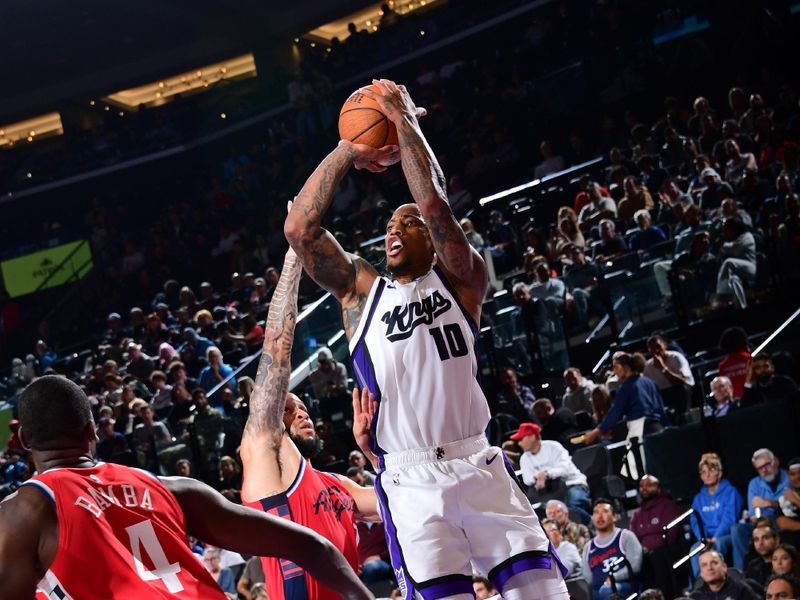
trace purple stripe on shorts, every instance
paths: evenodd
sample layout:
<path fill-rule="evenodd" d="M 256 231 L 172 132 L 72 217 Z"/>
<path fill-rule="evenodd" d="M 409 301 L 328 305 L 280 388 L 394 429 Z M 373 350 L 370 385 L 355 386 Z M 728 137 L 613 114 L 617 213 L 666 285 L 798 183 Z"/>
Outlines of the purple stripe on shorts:
<path fill-rule="evenodd" d="M 471 578 L 464 578 L 439 583 L 423 588 L 418 588 L 418 593 L 422 596 L 423 600 L 436 600 L 459 594 L 474 594 Z"/>
<path fill-rule="evenodd" d="M 403 598 L 409 599 L 414 597 L 414 586 L 407 574 L 397 534 L 397 530 L 395 525 L 388 505 L 388 501 L 382 483 L 385 470 L 377 475 L 374 487 L 380 507 L 381 514 L 383 518 L 386 540 L 394 573 L 401 591 Z"/>
<path fill-rule="evenodd" d="M 518 560 L 509 563 L 495 573 L 491 574 L 491 580 L 495 588 L 502 591 L 505 585 L 511 577 L 519 573 L 529 570 L 538 569 L 542 569 L 546 570 L 551 568 L 553 560 L 551 556 L 529 556 L 527 557 L 522 557 Z"/>
<path fill-rule="evenodd" d="M 569 569 L 564 565 L 562 561 L 558 555 L 555 547 L 550 542 L 549 550 L 552 555 L 555 559 L 562 575 L 562 577 L 566 579 L 569 573 Z"/>

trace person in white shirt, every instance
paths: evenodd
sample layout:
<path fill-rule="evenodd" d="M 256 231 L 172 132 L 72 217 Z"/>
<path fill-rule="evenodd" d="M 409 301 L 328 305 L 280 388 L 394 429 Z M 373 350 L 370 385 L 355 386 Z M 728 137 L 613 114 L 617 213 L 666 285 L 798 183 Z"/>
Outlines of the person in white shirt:
<path fill-rule="evenodd" d="M 691 395 L 691 389 L 695 383 L 688 361 L 681 353 L 669 350 L 666 339 L 657 333 L 648 338 L 647 344 L 651 357 L 646 364 L 643 375 L 654 381 L 658 387 L 666 407 L 673 410 L 678 415 L 683 414 L 688 408 Z"/>
<path fill-rule="evenodd" d="M 546 519 L 541 523 L 544 529 L 563 563 L 569 570 L 569 576 L 580 574 L 582 562 L 581 556 L 576 546 L 568 541 L 564 540 L 558 525 L 554 520 Z"/>
<path fill-rule="evenodd" d="M 510 437 L 517 442 L 523 451 L 520 461 L 523 482 L 539 491 L 545 489 L 548 479 L 562 479 L 567 487 L 566 504 L 579 513 L 583 522 L 587 525 L 591 519 L 589 512 L 591 505 L 586 476 L 577 469 L 566 449 L 559 442 L 541 439 L 541 427 L 535 423 L 527 422 L 521 424 L 518 431 Z"/>

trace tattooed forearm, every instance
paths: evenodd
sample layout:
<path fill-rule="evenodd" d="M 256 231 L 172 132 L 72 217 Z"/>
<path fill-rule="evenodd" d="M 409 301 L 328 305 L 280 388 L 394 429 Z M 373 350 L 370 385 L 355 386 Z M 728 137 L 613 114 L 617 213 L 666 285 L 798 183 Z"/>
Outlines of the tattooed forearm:
<path fill-rule="evenodd" d="M 398 129 L 399 142 L 401 150 L 402 167 L 412 195 L 423 214 L 436 252 L 450 270 L 459 275 L 469 272 L 472 267 L 473 257 L 465 235 L 451 211 L 447 202 L 446 181 L 432 150 L 421 133 L 416 122 L 404 122 Z"/>
<path fill-rule="evenodd" d="M 433 152 L 420 132 L 418 122 L 404 122 L 398 129 L 398 137 L 401 150 L 401 163 L 410 190 L 415 201 L 420 204 L 437 199 L 447 199 L 446 180 Z"/>
<path fill-rule="evenodd" d="M 297 313 L 297 297 L 302 268 L 300 261 L 291 251 L 286 257 L 281 275 L 272 298 L 266 322 L 264 342 L 255 381 L 255 385 L 250 397 L 250 413 L 244 430 L 251 434 L 267 433 L 273 437 L 275 444 L 279 445 L 283 427 L 283 415 L 291 370 L 291 352 Z"/>
<path fill-rule="evenodd" d="M 306 270 L 317 283 L 340 298 L 353 285 L 354 273 L 350 258 L 329 232 L 321 226 L 322 220 L 330 206 L 333 196 L 340 181 L 352 164 L 355 156 L 354 151 L 348 145 L 340 145 L 325 158 L 309 178 L 294 201 L 292 209 L 287 218 L 284 230 L 290 244 L 300 257 Z"/>

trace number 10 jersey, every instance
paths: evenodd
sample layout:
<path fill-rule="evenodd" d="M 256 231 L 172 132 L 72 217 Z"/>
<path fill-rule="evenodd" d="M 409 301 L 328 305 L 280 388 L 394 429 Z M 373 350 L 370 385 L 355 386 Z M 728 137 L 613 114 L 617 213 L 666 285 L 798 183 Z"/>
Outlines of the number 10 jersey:
<path fill-rule="evenodd" d="M 475 347 L 478 334 L 477 325 L 460 304 L 452 288 L 440 269 L 435 267 L 427 274 L 405 285 L 379 276 L 373 285 L 356 331 L 350 341 L 350 351 L 358 384 L 371 390 L 379 405 L 372 424 L 372 449 L 379 458 L 385 454 L 438 446 L 483 434 L 490 417 L 489 407 L 478 381 L 479 374 Z"/>

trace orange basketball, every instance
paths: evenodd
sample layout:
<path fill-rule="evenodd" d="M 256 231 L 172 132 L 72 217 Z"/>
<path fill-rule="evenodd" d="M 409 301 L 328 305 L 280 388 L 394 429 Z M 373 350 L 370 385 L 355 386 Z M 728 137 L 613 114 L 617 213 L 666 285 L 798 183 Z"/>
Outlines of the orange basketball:
<path fill-rule="evenodd" d="M 356 90 L 345 102 L 340 112 L 338 127 L 341 139 L 378 148 L 388 145 L 396 145 L 398 141 L 396 127 L 382 112 L 377 102 Z M 379 91 L 374 85 L 369 87 L 377 92 Z"/>

